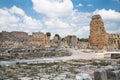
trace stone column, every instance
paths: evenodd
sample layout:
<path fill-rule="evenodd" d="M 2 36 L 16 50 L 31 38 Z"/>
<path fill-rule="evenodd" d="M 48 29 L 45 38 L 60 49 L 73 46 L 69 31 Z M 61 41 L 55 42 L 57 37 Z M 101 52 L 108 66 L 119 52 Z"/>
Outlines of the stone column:
<path fill-rule="evenodd" d="M 110 75 L 110 79 L 108 80 L 120 80 L 120 70 L 118 71 L 111 71 L 109 77 Z"/>
<path fill-rule="evenodd" d="M 101 70 L 96 70 L 94 73 L 94 80 L 107 80 L 107 75 L 105 70 L 103 69 L 99 69 Z"/>

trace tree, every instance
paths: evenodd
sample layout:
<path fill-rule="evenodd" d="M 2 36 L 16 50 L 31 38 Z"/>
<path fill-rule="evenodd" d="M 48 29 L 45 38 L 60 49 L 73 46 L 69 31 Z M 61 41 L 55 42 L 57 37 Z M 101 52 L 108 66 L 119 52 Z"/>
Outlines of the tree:
<path fill-rule="evenodd" d="M 77 38 L 78 41 L 81 41 L 79 40 L 81 39 Z"/>
<path fill-rule="evenodd" d="M 62 38 L 58 35 L 60 34 L 56 34 L 54 35 L 58 37 L 58 41 L 59 40 Z"/>
<path fill-rule="evenodd" d="M 64 38 L 61 39 L 62 41 L 66 39 Z"/>
<path fill-rule="evenodd" d="M 84 42 L 88 42 L 88 39 L 82 38 L 80 39 L 79 40 L 79 41 Z"/>
<path fill-rule="evenodd" d="M 45 34 L 50 37 L 52 35 L 50 34 L 52 33 L 48 32 Z"/>

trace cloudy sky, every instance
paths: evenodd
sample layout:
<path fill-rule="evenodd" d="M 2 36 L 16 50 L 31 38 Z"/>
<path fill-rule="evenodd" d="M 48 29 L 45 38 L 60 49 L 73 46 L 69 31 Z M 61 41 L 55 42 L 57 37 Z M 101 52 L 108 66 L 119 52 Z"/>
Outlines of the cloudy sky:
<path fill-rule="evenodd" d="M 120 33 L 120 4 L 119 0 L 0 0 L 0 32 L 3 31 L 21 31 L 28 32 L 30 35 L 32 32 L 36 32 L 40 31 L 45 33 L 47 32 L 51 32 L 53 37 L 55 33 L 56 34 L 60 34 L 60 36 L 72 35 L 76 35 L 81 38 L 87 38 L 89 35 L 89 26 L 92 15 L 96 14 L 100 14 L 102 16 L 106 30 L 110 33 Z"/>

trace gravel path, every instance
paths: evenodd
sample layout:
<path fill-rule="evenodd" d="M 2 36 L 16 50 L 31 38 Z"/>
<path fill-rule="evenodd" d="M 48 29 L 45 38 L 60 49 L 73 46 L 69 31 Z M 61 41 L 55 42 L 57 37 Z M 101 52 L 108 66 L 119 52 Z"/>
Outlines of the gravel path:
<path fill-rule="evenodd" d="M 94 59 L 103 59 L 104 57 L 104 53 L 84 53 L 79 50 L 71 49 L 68 50 L 73 53 L 72 54 L 71 56 L 67 56 L 55 58 L 52 58 L 57 60 L 58 59 L 65 61 L 68 60 L 77 59 L 75 60 L 80 59 L 87 59 L 85 60 Z"/>

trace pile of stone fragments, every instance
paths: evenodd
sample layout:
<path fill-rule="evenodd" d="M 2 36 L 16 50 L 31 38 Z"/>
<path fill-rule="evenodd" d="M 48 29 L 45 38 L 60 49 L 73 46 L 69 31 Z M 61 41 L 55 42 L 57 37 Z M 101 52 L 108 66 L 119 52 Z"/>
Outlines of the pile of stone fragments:
<path fill-rule="evenodd" d="M 80 73 L 76 75 L 76 80 L 120 80 L 120 69 L 114 69 L 106 68 L 108 69 L 104 68 L 101 68 L 94 71 L 94 78 L 92 79 L 89 74 L 85 73 Z"/>
<path fill-rule="evenodd" d="M 97 80 L 120 80 L 120 70 L 118 69 L 119 70 L 109 69 L 99 69 L 98 71 L 97 69 L 94 73 L 94 79 Z"/>

